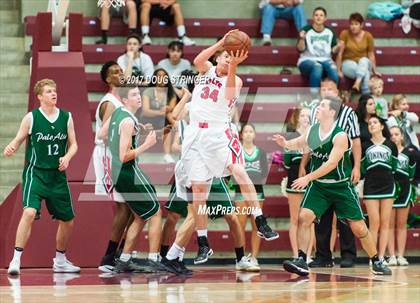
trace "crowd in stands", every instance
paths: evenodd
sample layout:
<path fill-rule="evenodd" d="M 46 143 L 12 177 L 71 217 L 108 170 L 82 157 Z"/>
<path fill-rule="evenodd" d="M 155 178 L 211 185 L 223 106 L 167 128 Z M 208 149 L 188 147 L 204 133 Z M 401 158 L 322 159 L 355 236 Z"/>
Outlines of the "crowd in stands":
<path fill-rule="evenodd" d="M 408 210 L 413 197 L 411 184 L 420 180 L 419 168 L 404 172 L 397 160 L 407 156 L 409 168 L 419 162 L 420 147 L 414 127 L 419 121 L 417 114 L 408 110 L 410 101 L 405 95 L 397 94 L 389 101 L 383 95 L 385 85 L 376 64 L 374 38 L 364 27 L 365 20 L 360 13 L 352 13 L 349 18 L 349 27 L 338 34 L 331 28 L 325 25 L 328 11 L 321 7 L 314 9 L 310 25 L 303 10 L 304 0 L 261 0 L 259 7 L 261 11 L 261 45 L 268 46 L 274 44 L 271 36 L 277 19 L 293 20 L 297 33 L 297 50 L 300 54 L 297 64 L 299 71 L 309 82 L 310 91 L 314 101 L 294 111 L 288 124 L 288 131 L 292 133 L 303 133 L 310 125 L 314 110 L 319 102 L 318 97 L 336 97 L 346 95 L 338 90 L 338 84 L 346 77 L 354 81 L 343 105 L 339 116 L 344 129 L 353 141 L 353 147 L 359 148 L 361 167 L 355 167 L 360 171 L 354 174 L 355 184 L 362 178 L 366 186 L 362 192 L 369 219 L 369 228 L 378 243 L 379 257 L 385 257 L 387 246 L 390 256 L 389 265 L 407 265 L 404 255 Z M 175 126 L 171 113 L 177 103 L 188 91 L 186 86 L 170 79 L 178 79 L 182 75 L 194 75 L 192 64 L 183 57 L 184 47 L 196 44 L 187 35 L 180 4 L 175 0 L 126 0 L 126 7 L 120 11 L 103 7 L 100 12 L 102 36 L 98 43 L 107 44 L 110 16 L 122 15 L 126 19 L 129 31 L 125 53 L 115 59 L 123 71 L 126 79 L 135 76 L 145 77 L 142 86 L 147 86 L 142 95 L 143 107 L 140 119 L 142 123 L 149 123 L 162 132 L 165 163 L 176 162 L 171 154 L 174 144 L 171 133 L 166 130 Z M 142 49 L 143 45 L 151 44 L 150 23 L 155 17 L 169 25 L 175 24 L 178 38 L 168 44 L 167 58 L 155 63 Z M 391 164 L 383 164 L 383 176 L 394 181 L 394 174 L 399 183 L 388 195 L 380 195 L 381 190 L 370 184 L 377 182 L 378 170 L 364 159 L 372 147 L 381 146 L 392 151 Z M 298 209 L 304 193 L 292 191 L 288 186 L 286 190 L 289 201 L 291 222 L 289 232 L 293 255 L 297 256 L 297 231 Z M 258 150 L 265 155 L 264 151 L 255 146 L 254 141 L 257 130 L 250 123 L 242 129 L 245 150 L 251 155 Z M 303 155 L 291 155 L 286 153 L 285 167 L 289 172 L 289 178 L 295 178 L 291 174 L 301 174 L 300 162 Z M 352 266 L 355 256 L 354 237 L 343 238 L 349 245 L 348 251 L 342 250 L 342 257 Z M 318 255 L 318 250 L 322 251 L 317 243 L 317 254 L 313 266 L 326 267 L 332 264 L 331 253 L 323 256 Z M 395 204 L 395 193 L 410 189 L 409 203 Z M 315 232 L 318 243 L 323 235 L 331 236 L 331 222 L 336 222 L 331 211 L 328 233 L 323 229 Z M 251 257 L 256 260 L 259 249 L 258 237 L 253 237 Z M 394 234 L 397 230 L 397 256 L 395 252 Z M 327 251 L 333 249 L 333 244 L 328 241 Z M 340 233 L 345 233 L 346 227 L 340 226 Z M 361 94 L 356 103 L 354 99 L 355 94 Z M 398 171 L 405 177 L 397 179 Z M 240 220 L 244 227 L 246 217 Z M 394 182 L 388 186 L 395 186 Z"/>

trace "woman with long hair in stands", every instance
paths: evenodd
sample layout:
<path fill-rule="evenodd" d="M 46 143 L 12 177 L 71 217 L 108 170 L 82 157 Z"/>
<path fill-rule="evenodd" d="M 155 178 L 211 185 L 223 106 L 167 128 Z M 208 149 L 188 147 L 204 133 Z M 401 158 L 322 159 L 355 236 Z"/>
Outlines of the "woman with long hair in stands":
<path fill-rule="evenodd" d="M 398 156 L 398 150 L 396 145 L 390 139 L 389 131 L 384 120 L 373 114 L 368 121 L 368 128 L 371 135 L 371 139 L 362 144 L 362 162 L 361 169 L 364 180 L 363 196 L 369 219 L 369 229 L 375 242 L 378 243 L 378 233 L 379 233 L 378 257 L 383 260 L 389 236 L 389 230 L 390 220 L 396 189 L 394 178 Z"/>
<path fill-rule="evenodd" d="M 397 194 L 393 206 L 391 215 L 390 230 L 388 245 L 388 249 L 390 256 L 387 262 L 389 266 L 407 266 L 408 262 L 404 257 L 407 235 L 407 220 L 410 207 L 410 204 L 415 201 L 415 190 L 412 184 L 416 166 L 414 151 L 413 147 L 405 147 L 403 132 L 397 125 L 390 128 L 391 140 L 396 144 L 398 151 L 398 161 L 395 174 L 395 178 L 397 189 Z M 395 253 L 395 228 L 397 231 L 397 256 Z"/>
<path fill-rule="evenodd" d="M 298 242 L 297 238 L 298 220 L 298 216 L 301 202 L 305 191 L 303 190 L 296 190 L 292 188 L 292 184 L 299 176 L 299 167 L 303 152 L 289 151 L 285 150 L 284 155 L 284 166 L 287 170 L 287 180 L 286 191 L 288 199 L 290 218 L 289 237 L 293 255 L 293 258 L 298 258 Z M 305 107 L 294 109 L 287 124 L 287 134 L 289 140 L 304 134 L 309 127 L 309 123 L 310 109 Z M 314 235 L 314 230 L 311 237 L 311 244 L 307 252 L 309 264 L 313 245 Z"/>
<path fill-rule="evenodd" d="M 246 123 L 242 125 L 240 132 L 240 136 L 242 143 L 244 154 L 245 164 L 245 168 L 255 187 L 257 193 L 257 197 L 260 203 L 261 209 L 263 206 L 263 202 L 265 198 L 263 185 L 264 185 L 268 174 L 267 153 L 259 147 L 255 145 L 256 132 L 254 124 Z M 251 221 L 252 226 L 251 247 L 251 253 L 247 256 L 254 270 L 259 271 L 260 269 L 257 258 L 260 248 L 261 239 L 257 234 L 258 230 L 253 219 Z M 235 196 L 236 206 L 240 209 L 238 213 L 239 221 L 244 232 L 245 232 L 245 228 L 247 219 L 251 213 L 247 201 L 245 201 L 238 185 L 236 185 L 236 198 Z"/>
<path fill-rule="evenodd" d="M 164 160 L 168 163 L 174 163 L 175 161 L 171 155 L 171 150 L 172 134 L 170 131 L 175 122 L 174 118 L 172 116 L 172 112 L 176 104 L 176 95 L 168 74 L 165 70 L 158 68 L 153 74 L 149 87 L 144 90 L 142 98 L 143 102 L 143 109 L 140 121 L 144 124 L 150 123 L 156 131 L 162 132 L 163 138 Z"/>
<path fill-rule="evenodd" d="M 371 136 L 368 129 L 368 124 L 369 118 L 373 115 L 375 115 L 375 102 L 373 98 L 373 96 L 369 95 L 365 94 L 367 95 L 361 95 L 359 99 L 358 104 L 356 111 L 360 128 L 360 136 L 361 144 L 370 140 Z"/>

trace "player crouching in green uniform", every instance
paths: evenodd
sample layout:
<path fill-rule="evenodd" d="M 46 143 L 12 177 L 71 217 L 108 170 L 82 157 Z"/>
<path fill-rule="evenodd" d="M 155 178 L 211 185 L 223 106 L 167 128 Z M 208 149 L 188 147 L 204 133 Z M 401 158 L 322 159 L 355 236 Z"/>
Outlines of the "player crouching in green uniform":
<path fill-rule="evenodd" d="M 20 275 L 20 259 L 24 248 L 30 236 L 32 224 L 36 215 L 41 209 L 41 201 L 45 199 L 47 208 L 53 218 L 59 220 L 59 225 L 56 238 L 56 256 L 53 260 L 53 272 L 75 273 L 80 272 L 80 268 L 72 264 L 65 256 L 65 252 L 74 224 L 74 213 L 71 196 L 65 172 L 70 161 L 77 151 L 77 144 L 73 121 L 70 113 L 56 107 L 57 100 L 56 83 L 52 80 L 44 79 L 35 83 L 34 94 L 40 102 L 40 106 L 24 116 L 19 130 L 16 136 L 4 149 L 4 156 L 12 156 L 27 138 L 26 163 L 22 176 L 23 213 L 18 226 L 16 236 L 14 255 L 7 272 L 12 275 Z"/>
<path fill-rule="evenodd" d="M 127 232 L 125 243 L 121 256 L 115 263 L 115 272 L 142 272 L 161 271 L 162 269 L 158 257 L 161 229 L 161 212 L 160 207 L 154 186 L 150 182 L 149 178 L 138 166 L 138 157 L 144 152 L 156 143 L 156 134 L 153 130 L 147 135 L 143 144 L 137 147 L 137 143 L 140 132 L 140 125 L 137 119 L 134 115 L 142 105 L 140 91 L 137 87 L 132 88 L 120 88 L 120 96 L 124 107 L 117 108 L 113 113 L 110 119 L 106 121 L 100 131 L 99 137 L 103 139 L 108 138 L 108 142 L 112 157 L 112 179 L 117 191 L 122 194 L 134 217 L 134 219 Z M 140 266 L 131 259 L 131 253 L 133 250 L 138 236 L 147 220 L 149 223 L 148 233 L 149 241 L 149 256 L 146 262 L 146 268 Z"/>
<path fill-rule="evenodd" d="M 320 218 L 328 208 L 334 205 L 336 213 L 338 219 L 346 219 L 356 237 L 360 239 L 362 246 L 372 261 L 372 270 L 373 274 L 391 275 L 391 270 L 378 257 L 375 243 L 363 219 L 363 215 L 359 202 L 358 196 L 350 179 L 352 167 L 350 155 L 351 147 L 350 141 L 346 133 L 336 125 L 335 121 L 340 111 L 341 100 L 337 98 L 324 98 L 317 109 L 317 120 L 320 121 L 309 128 L 308 132 L 295 139 L 287 140 L 282 135 L 275 135 L 273 139 L 282 147 L 292 150 L 309 149 L 311 156 L 311 172 L 303 177 L 296 179 L 292 185 L 293 189 L 300 189 L 307 188 L 301 205 L 299 216 L 298 231 L 299 258 L 289 261 L 285 261 L 283 265 L 285 270 L 303 276 L 309 275 L 305 252 L 309 243 L 311 223 Z"/>

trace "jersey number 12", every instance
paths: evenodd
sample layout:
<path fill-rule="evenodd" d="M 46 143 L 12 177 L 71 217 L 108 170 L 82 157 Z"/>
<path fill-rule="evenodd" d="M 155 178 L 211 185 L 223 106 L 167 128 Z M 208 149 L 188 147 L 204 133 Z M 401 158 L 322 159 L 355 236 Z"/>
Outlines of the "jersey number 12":
<path fill-rule="evenodd" d="M 48 155 L 51 156 L 55 156 L 59 154 L 59 148 L 58 144 L 56 144 L 50 145 L 49 143 L 48 148 Z"/>

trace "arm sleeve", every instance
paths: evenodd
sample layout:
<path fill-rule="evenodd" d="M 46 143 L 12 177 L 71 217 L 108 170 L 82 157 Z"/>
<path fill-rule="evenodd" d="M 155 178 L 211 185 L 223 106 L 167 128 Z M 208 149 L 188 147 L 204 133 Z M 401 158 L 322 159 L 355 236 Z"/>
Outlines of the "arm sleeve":
<path fill-rule="evenodd" d="M 414 123 L 418 123 L 419 122 L 419 118 L 417 114 L 414 112 L 406 112 L 406 119 Z"/>
<path fill-rule="evenodd" d="M 369 52 L 373 52 L 374 50 L 374 39 L 372 35 L 368 32 L 366 32 L 367 36 L 367 51 Z"/>

